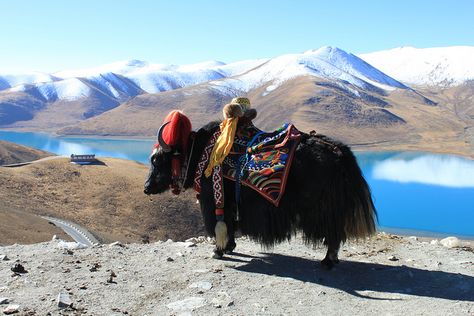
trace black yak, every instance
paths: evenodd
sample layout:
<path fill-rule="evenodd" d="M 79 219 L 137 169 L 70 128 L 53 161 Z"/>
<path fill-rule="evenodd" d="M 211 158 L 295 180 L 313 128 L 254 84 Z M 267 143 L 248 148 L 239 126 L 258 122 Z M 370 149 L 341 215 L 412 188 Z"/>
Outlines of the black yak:
<path fill-rule="evenodd" d="M 254 190 L 246 186 L 241 186 L 239 202 L 235 198 L 236 183 L 225 178 L 224 183 L 225 206 L 224 219 L 227 226 L 227 242 L 225 247 L 215 247 L 215 257 L 222 257 L 224 253 L 231 253 L 235 247 L 234 233 L 238 231 L 266 247 L 288 240 L 299 231 L 307 244 L 323 244 L 328 247 L 326 256 L 321 262 L 323 268 L 330 269 L 338 262 L 338 253 L 341 242 L 351 239 L 365 238 L 375 232 L 376 211 L 371 196 L 369 187 L 363 176 L 354 156 L 348 146 L 313 132 L 308 134 L 302 132 L 288 175 L 285 192 L 278 207 L 266 200 Z M 171 188 L 176 195 L 182 189 L 188 189 L 193 187 L 194 176 L 203 151 L 211 137 L 219 128 L 219 122 L 212 122 L 192 133 L 189 119 L 182 112 L 174 111 L 167 116 L 158 134 L 159 141 L 151 156 L 151 169 L 145 184 L 145 194 L 161 193 Z M 216 219 L 212 177 L 201 176 L 201 191 L 198 197 L 206 229 L 209 235 L 215 236 Z M 168 123 L 170 127 L 168 132 L 163 133 Z M 235 217 L 238 209 L 239 219 Z"/>

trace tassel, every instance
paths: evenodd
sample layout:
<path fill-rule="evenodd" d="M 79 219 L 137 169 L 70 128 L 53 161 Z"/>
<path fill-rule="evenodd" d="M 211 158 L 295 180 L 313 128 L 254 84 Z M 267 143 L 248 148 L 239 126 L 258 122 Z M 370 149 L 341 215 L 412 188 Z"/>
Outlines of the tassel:
<path fill-rule="evenodd" d="M 215 144 L 210 156 L 209 163 L 204 173 L 206 177 L 210 176 L 213 168 L 217 165 L 221 164 L 229 153 L 232 147 L 236 130 L 237 129 L 238 117 L 234 118 L 227 118 L 222 122 L 220 127 L 221 133 L 218 138 Z"/>
<path fill-rule="evenodd" d="M 227 229 L 226 223 L 223 221 L 217 221 L 215 228 L 216 244 L 216 248 L 220 250 L 224 250 L 227 245 L 228 240 Z"/>

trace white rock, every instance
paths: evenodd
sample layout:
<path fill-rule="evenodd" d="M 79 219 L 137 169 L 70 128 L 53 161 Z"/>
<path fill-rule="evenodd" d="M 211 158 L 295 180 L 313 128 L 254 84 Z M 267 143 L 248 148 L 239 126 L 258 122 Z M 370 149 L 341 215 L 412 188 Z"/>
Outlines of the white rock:
<path fill-rule="evenodd" d="M 417 241 L 418 239 L 418 237 L 414 236 L 410 236 L 409 239 L 412 240 Z"/>
<path fill-rule="evenodd" d="M 117 241 L 112 243 L 108 246 L 112 247 L 116 247 L 114 246 L 120 247 L 124 247 L 124 245 L 119 241 Z"/>
<path fill-rule="evenodd" d="M 196 243 L 194 242 L 188 241 L 184 241 L 186 242 L 178 242 L 178 244 L 187 248 L 196 246 Z"/>
<path fill-rule="evenodd" d="M 0 255 L 0 261 L 7 261 L 10 259 L 6 256 L 8 255 Z"/>
<path fill-rule="evenodd" d="M 9 304 L 10 301 L 9 298 L 4 297 L 0 297 L 0 305 L 3 304 Z"/>
<path fill-rule="evenodd" d="M 234 301 L 227 292 L 218 292 L 217 295 L 217 297 L 213 298 L 211 302 L 214 307 L 218 308 L 222 307 L 226 307 L 234 305 Z"/>
<path fill-rule="evenodd" d="M 190 297 L 185 299 L 167 304 L 167 307 L 175 311 L 193 310 L 202 307 L 206 305 L 206 302 L 204 298 L 194 297 Z"/>
<path fill-rule="evenodd" d="M 56 241 L 58 239 L 57 236 L 58 235 L 53 235 L 52 240 L 52 241 Z"/>
<path fill-rule="evenodd" d="M 3 313 L 7 315 L 17 313 L 17 311 L 18 313 L 20 306 L 16 304 L 14 305 L 10 305 L 6 307 L 3 311 Z"/>
<path fill-rule="evenodd" d="M 448 237 L 441 240 L 440 239 L 440 243 L 444 246 L 448 248 L 453 248 L 460 247 L 461 245 L 461 243 L 459 239 L 455 237 Z"/>
<path fill-rule="evenodd" d="M 68 242 L 61 240 L 60 239 L 57 245 L 57 248 L 73 250 L 79 249 L 83 249 L 87 248 L 87 245 L 81 244 L 83 243 L 73 242 Z"/>
<path fill-rule="evenodd" d="M 438 245 L 439 243 L 439 241 L 437 240 L 433 240 L 429 243 L 432 245 Z"/>
<path fill-rule="evenodd" d="M 197 288 L 202 290 L 206 290 L 206 291 L 211 289 L 213 284 L 207 281 L 197 281 L 199 282 L 195 282 L 189 285 L 189 288 Z"/>
<path fill-rule="evenodd" d="M 65 293 L 59 293 L 57 299 L 57 306 L 60 308 L 66 308 L 71 306 L 72 304 L 72 302 L 70 298 L 69 294 Z"/>

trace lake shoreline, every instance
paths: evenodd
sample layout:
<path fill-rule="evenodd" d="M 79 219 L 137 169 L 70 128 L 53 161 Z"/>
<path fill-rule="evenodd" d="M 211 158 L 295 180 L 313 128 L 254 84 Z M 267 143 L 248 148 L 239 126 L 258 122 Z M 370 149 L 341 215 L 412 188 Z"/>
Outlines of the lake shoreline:
<path fill-rule="evenodd" d="M 444 144 L 403 144 L 389 145 L 383 144 L 379 145 L 373 144 L 354 144 L 346 143 L 355 152 L 396 152 L 403 151 L 417 153 L 445 154 L 458 156 L 474 160 L 474 151 L 460 150 L 454 150 L 441 146 Z M 99 135 L 89 134 L 85 135 L 77 134 L 66 135 L 62 134 L 58 134 L 53 131 L 40 130 L 29 128 L 1 128 L 0 132 L 34 133 L 44 134 L 61 139 L 77 139 L 79 138 L 86 139 L 135 141 L 156 141 L 156 135 L 152 135 L 148 136 L 144 135 Z"/>

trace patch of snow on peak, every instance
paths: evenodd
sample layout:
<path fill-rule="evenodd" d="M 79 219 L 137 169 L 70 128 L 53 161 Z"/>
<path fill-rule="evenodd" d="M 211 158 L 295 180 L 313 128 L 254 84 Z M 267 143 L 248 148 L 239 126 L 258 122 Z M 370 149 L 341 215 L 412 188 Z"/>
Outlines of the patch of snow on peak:
<path fill-rule="evenodd" d="M 41 94 L 47 101 L 51 101 L 62 100 L 73 101 L 90 95 L 91 89 L 85 84 L 80 80 L 76 78 L 70 78 L 72 79 L 67 79 L 57 82 L 38 84 L 36 86 L 37 89 Z"/>
<path fill-rule="evenodd" d="M 451 47 L 424 48 L 402 47 L 358 55 L 363 59 L 391 76 L 409 84 L 427 85 L 434 86 L 438 85 L 445 86 L 453 86 L 474 78 L 474 46 L 453 46 Z"/>
<path fill-rule="evenodd" d="M 50 82 L 55 81 L 59 79 L 52 75 L 40 72 L 33 72 L 29 73 L 25 73 L 11 74 L 0 75 L 0 90 L 9 89 L 7 88 L 15 87 L 19 85 L 26 85 L 46 82 Z"/>
<path fill-rule="evenodd" d="M 347 83 L 363 89 L 367 87 L 368 84 L 388 90 L 392 90 L 398 88 L 407 88 L 406 86 L 381 72 L 354 55 L 337 48 L 327 46 L 316 50 L 312 50 L 301 54 L 289 54 L 280 56 L 272 59 L 264 63 L 260 66 L 239 76 L 218 81 L 212 83 L 241 91 L 247 91 L 269 83 L 273 86 L 277 87 L 286 81 L 296 77 L 309 75 L 330 80 L 335 80 Z"/>

